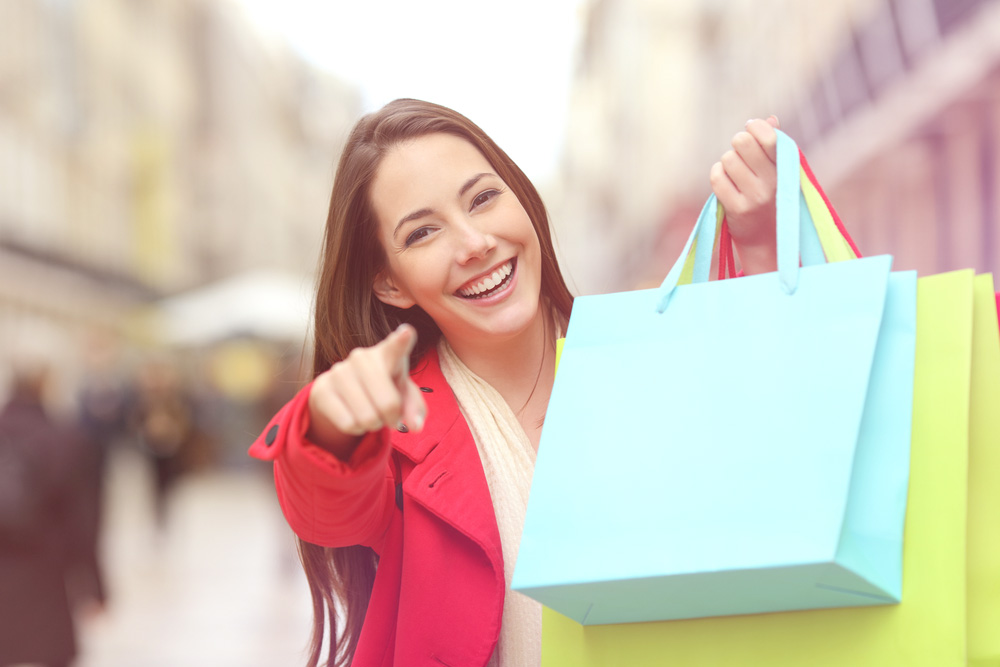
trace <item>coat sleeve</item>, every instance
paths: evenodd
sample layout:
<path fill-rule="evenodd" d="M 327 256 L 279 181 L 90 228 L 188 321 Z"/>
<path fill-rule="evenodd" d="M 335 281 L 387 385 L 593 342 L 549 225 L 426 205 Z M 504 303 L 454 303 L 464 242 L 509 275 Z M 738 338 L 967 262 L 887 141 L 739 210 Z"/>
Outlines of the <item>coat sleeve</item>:
<path fill-rule="evenodd" d="M 312 383 L 305 387 L 273 417 L 248 451 L 252 457 L 272 462 L 277 496 L 284 515 L 292 530 L 303 540 L 326 547 L 339 547 L 361 544 L 378 548 L 395 508 L 395 484 L 389 460 L 390 444 L 388 428 L 366 435 L 348 461 L 343 461 L 306 438 L 309 427 L 308 398 Z"/>

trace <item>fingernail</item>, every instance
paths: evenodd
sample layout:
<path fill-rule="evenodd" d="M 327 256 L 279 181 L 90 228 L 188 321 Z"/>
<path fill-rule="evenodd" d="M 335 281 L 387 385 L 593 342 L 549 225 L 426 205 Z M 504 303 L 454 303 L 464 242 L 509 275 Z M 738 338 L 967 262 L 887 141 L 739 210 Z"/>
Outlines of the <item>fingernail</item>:
<path fill-rule="evenodd" d="M 745 124 L 745 127 L 749 126 L 749 124 L 753 122 L 754 119 L 748 119 Z"/>
<path fill-rule="evenodd" d="M 423 424 L 424 426 L 425 416 L 423 412 L 419 412 L 416 416 L 414 420 L 414 426 L 417 431 L 422 430 Z"/>

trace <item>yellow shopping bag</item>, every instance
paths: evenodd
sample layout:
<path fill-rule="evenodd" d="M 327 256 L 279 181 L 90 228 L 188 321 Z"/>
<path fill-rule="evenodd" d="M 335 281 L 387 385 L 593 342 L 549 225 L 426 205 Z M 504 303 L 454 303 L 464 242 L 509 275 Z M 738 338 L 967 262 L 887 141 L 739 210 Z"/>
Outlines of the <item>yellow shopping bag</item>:
<path fill-rule="evenodd" d="M 998 513 L 1000 420 L 996 417 L 1000 398 L 1000 347 L 995 314 L 985 306 L 992 300 L 992 279 L 969 270 L 922 278 L 918 282 L 918 325 L 910 488 L 904 549 L 903 598 L 899 606 L 820 610 L 652 623 L 584 627 L 547 609 L 543 618 L 543 667 L 649 666 L 656 665 L 765 665 L 769 667 L 841 665 L 903 666 L 1000 665 L 998 569 L 1000 548 L 992 527 Z"/>
<path fill-rule="evenodd" d="M 1000 667 L 1000 529 L 1000 417 L 1000 336 L 996 315 L 995 286 L 991 274 L 976 276 L 970 419 L 968 538 L 968 649 L 969 665 L 973 667 Z"/>

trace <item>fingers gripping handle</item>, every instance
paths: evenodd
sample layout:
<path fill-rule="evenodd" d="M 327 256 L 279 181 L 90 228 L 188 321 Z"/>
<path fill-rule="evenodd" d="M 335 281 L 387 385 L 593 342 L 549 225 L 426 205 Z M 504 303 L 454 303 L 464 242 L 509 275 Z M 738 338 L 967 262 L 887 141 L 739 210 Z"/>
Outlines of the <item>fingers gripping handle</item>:
<path fill-rule="evenodd" d="M 804 244 L 807 257 L 806 264 L 815 263 L 817 259 L 814 251 L 819 242 L 808 211 L 801 197 L 799 152 L 795 142 L 780 130 L 775 130 L 777 137 L 777 159 L 776 226 L 778 270 L 779 283 L 786 294 L 793 294 L 797 288 L 800 268 L 799 260 Z M 664 313 L 679 284 L 683 268 L 693 246 L 695 246 L 695 261 L 693 282 L 704 282 L 708 276 L 708 267 L 712 254 L 711 249 L 719 222 L 717 198 L 713 194 L 708 198 L 681 254 L 657 291 L 657 312 Z"/>

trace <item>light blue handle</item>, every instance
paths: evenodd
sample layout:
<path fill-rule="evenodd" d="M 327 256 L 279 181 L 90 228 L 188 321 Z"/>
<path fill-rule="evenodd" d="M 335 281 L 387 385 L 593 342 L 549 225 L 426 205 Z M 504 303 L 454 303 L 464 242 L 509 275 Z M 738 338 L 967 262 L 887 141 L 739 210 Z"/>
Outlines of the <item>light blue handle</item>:
<path fill-rule="evenodd" d="M 785 293 L 790 295 L 794 293 L 798 285 L 801 234 L 800 229 L 801 208 L 798 201 L 801 196 L 800 177 L 800 164 L 798 147 L 792 139 L 782 132 L 775 130 L 777 136 L 776 149 L 777 180 L 776 189 L 776 230 L 777 258 L 779 281 Z"/>
<path fill-rule="evenodd" d="M 703 210 L 702 215 L 710 216 L 710 220 L 700 225 L 700 231 L 695 246 L 695 254 L 692 279 L 694 283 L 708 282 L 710 275 L 711 264 L 714 252 L 717 232 L 718 208 L 717 200 L 714 200 L 708 210 Z M 685 263 L 681 262 L 682 268 Z"/>
<path fill-rule="evenodd" d="M 826 262 L 822 247 L 801 191 L 799 151 L 794 141 L 780 130 L 776 130 L 777 139 L 776 150 L 777 179 L 776 192 L 776 230 L 778 273 L 779 283 L 786 294 L 794 294 L 798 285 L 800 258 L 803 265 L 813 265 Z M 708 198 L 682 252 L 657 291 L 657 312 L 664 312 L 677 288 L 684 265 L 696 238 L 698 239 L 695 255 L 693 282 L 704 282 L 708 280 L 717 227 L 717 200 L 714 194 Z"/>
<path fill-rule="evenodd" d="M 658 314 L 664 312 L 679 282 L 680 276 L 694 240 L 701 233 L 710 226 L 714 229 L 717 222 L 717 199 L 713 193 L 706 202 L 678 259 L 672 267 L 658 290 L 657 307 Z M 699 243 L 699 250 L 706 244 Z M 711 222 L 706 224 L 706 218 L 710 218 Z M 714 231 L 712 237 L 714 242 Z"/>

